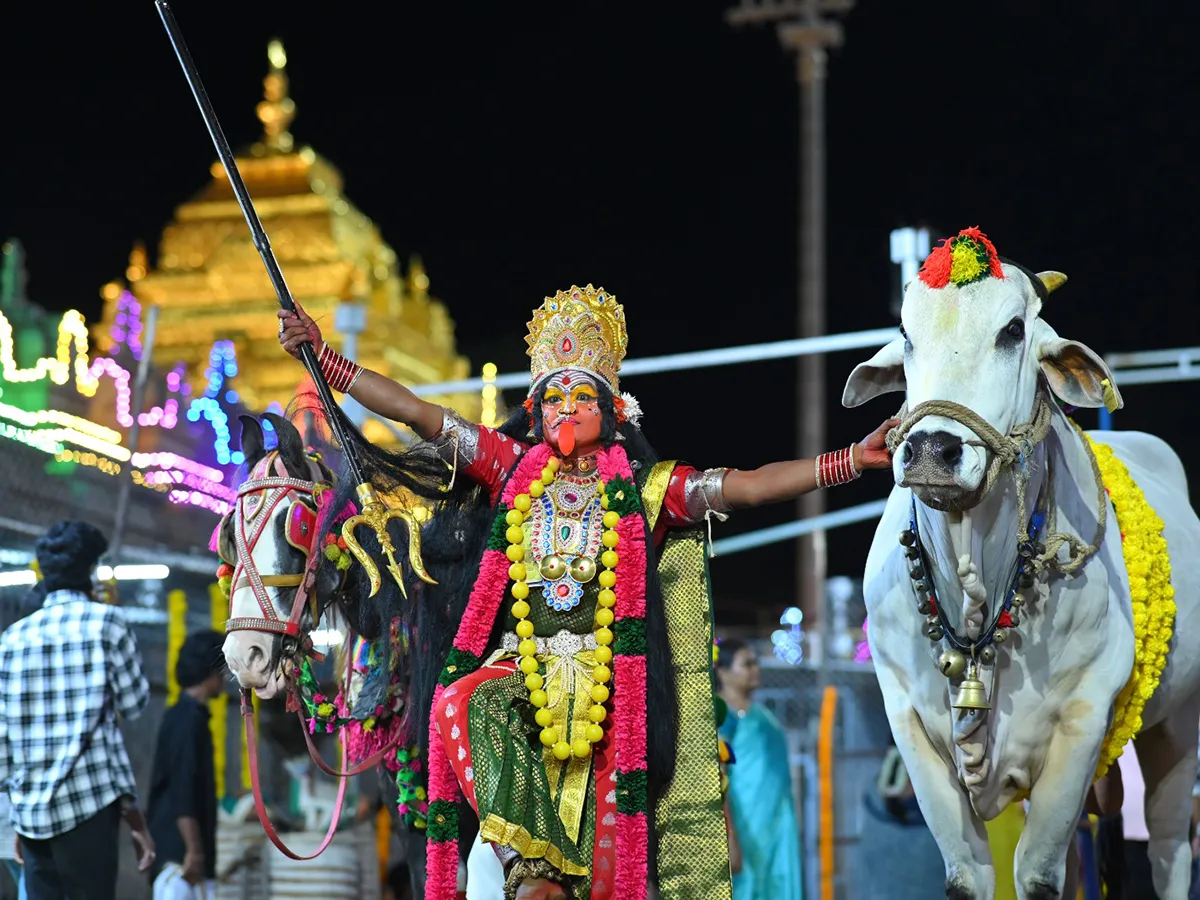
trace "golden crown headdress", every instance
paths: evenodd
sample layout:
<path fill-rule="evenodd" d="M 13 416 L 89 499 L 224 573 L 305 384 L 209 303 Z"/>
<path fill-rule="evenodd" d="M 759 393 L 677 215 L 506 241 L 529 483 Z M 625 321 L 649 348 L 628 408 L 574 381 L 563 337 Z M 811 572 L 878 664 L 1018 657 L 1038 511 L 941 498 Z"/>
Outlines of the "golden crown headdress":
<path fill-rule="evenodd" d="M 576 286 L 546 298 L 541 307 L 534 311 L 526 341 L 531 362 L 531 393 L 548 376 L 567 369 L 576 369 L 588 372 L 603 381 L 615 395 L 618 391 L 618 374 L 627 350 L 628 340 L 623 308 L 610 293 L 589 284 L 583 288 Z"/>

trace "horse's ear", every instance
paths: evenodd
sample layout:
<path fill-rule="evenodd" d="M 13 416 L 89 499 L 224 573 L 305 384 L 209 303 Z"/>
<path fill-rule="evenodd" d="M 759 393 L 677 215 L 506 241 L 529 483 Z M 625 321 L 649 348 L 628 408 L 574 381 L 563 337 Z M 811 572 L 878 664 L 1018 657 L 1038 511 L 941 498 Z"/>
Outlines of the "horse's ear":
<path fill-rule="evenodd" d="M 247 470 L 253 470 L 254 466 L 265 456 L 265 447 L 263 431 L 258 420 L 251 416 L 242 415 L 238 417 L 242 423 L 241 440 L 241 448 L 244 456 Z"/>
<path fill-rule="evenodd" d="M 290 421 L 283 417 L 267 411 L 263 417 L 270 422 L 276 433 L 278 440 L 277 449 L 289 473 L 298 478 L 309 479 L 311 474 L 308 458 L 304 451 L 303 441 L 298 431 Z"/>

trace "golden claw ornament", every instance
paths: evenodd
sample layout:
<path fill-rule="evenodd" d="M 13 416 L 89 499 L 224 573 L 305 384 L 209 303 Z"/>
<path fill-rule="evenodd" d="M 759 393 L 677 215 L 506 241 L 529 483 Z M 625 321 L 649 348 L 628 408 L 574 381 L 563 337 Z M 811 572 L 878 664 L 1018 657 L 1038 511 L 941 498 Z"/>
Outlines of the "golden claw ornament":
<path fill-rule="evenodd" d="M 426 571 L 421 556 L 419 518 L 414 512 L 406 509 L 388 509 L 379 497 L 371 483 L 364 483 L 357 486 L 356 490 L 361 512 L 349 519 L 342 525 L 342 537 L 349 551 L 367 572 L 371 585 L 370 596 L 374 598 L 381 586 L 381 575 L 373 559 L 367 554 L 354 536 L 354 531 L 358 525 L 365 523 L 374 530 L 381 547 L 388 560 L 387 567 L 400 588 L 402 595 L 407 596 L 402 574 L 395 557 L 395 549 L 387 529 L 389 522 L 395 518 L 405 522 L 409 536 L 408 549 L 410 566 L 420 579 L 430 584 L 438 584 Z"/>

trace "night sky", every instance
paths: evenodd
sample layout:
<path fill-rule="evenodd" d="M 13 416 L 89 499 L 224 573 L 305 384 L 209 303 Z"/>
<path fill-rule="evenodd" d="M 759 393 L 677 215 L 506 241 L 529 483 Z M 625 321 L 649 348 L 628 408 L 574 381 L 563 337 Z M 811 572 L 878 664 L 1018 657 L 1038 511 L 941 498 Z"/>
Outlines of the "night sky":
<path fill-rule="evenodd" d="M 769 26 L 733 30 L 721 15 L 734 1 L 379 4 L 216 4 L 179 0 L 173 6 L 224 127 L 235 147 L 255 141 L 268 38 L 284 40 L 298 116 L 291 131 L 343 170 L 348 197 L 375 220 L 403 259 L 416 251 L 457 323 L 459 346 L 475 367 L 491 359 L 504 371 L 525 367 L 523 324 L 544 295 L 574 283 L 603 285 L 625 303 L 632 357 L 794 337 L 798 98 L 793 65 Z M 888 306 L 898 275 L 888 260 L 888 230 L 922 221 L 947 234 L 979 224 L 1006 256 L 1034 269 L 1058 268 L 1072 279 L 1050 302 L 1046 316 L 1059 332 L 1105 352 L 1197 345 L 1196 176 L 1199 67 L 1190 30 L 1149 6 L 1112 16 L 1093 3 L 937 4 L 865 0 L 845 19 L 847 44 L 831 54 L 828 85 L 829 331 L 894 325 Z M 154 246 L 174 207 L 204 186 L 215 154 L 150 0 L 117 4 L 26 4 L 6 12 L 0 67 L 0 236 L 21 238 L 29 254 L 31 299 L 47 307 L 99 314 L 98 286 L 121 273 L 135 238 Z M 624 381 L 648 411 L 643 426 L 661 454 L 703 466 L 750 467 L 794 454 L 794 362 L 775 362 Z M 716 561 L 714 571 L 723 620 L 774 617 L 793 595 L 791 544 Z M 1157 431 L 1195 466 L 1194 384 L 1128 388 L 1119 426 Z M 859 439 L 898 405 L 890 397 L 849 412 L 839 407 L 843 379 L 868 350 L 828 357 L 830 444 Z M 873 526 L 861 525 L 830 533 L 830 572 L 859 576 Z M 889 479 L 877 474 L 828 498 L 831 509 L 885 495 Z M 719 534 L 790 520 L 790 505 L 736 517 Z"/>

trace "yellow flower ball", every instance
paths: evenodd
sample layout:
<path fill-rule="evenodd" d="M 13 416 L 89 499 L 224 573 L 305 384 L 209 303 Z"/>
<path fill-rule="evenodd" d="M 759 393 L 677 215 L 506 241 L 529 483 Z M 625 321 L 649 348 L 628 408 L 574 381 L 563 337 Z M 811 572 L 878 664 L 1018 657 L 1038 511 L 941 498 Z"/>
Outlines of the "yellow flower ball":
<path fill-rule="evenodd" d="M 558 729 L 551 727 L 544 727 L 539 736 L 541 742 L 545 747 L 549 748 L 554 746 L 558 740 Z"/>
<path fill-rule="evenodd" d="M 614 511 L 607 511 L 602 518 L 602 525 L 607 529 L 615 529 L 618 525 L 620 521 L 620 515 Z"/>
<path fill-rule="evenodd" d="M 538 672 L 539 668 L 539 664 L 535 658 L 531 656 L 521 658 L 519 665 L 520 671 L 526 675 Z"/>
<path fill-rule="evenodd" d="M 615 569 L 617 566 L 619 561 L 619 557 L 615 550 L 610 549 L 603 552 L 601 556 L 601 561 L 603 565 L 609 569 Z"/>
<path fill-rule="evenodd" d="M 509 579 L 515 582 L 520 582 L 525 580 L 527 575 L 527 569 L 524 563 L 519 562 L 510 564 L 508 572 Z"/>
<path fill-rule="evenodd" d="M 607 714 L 606 708 L 602 705 L 597 704 L 590 707 L 588 711 L 589 719 L 594 723 L 600 723 L 606 720 Z"/>
<path fill-rule="evenodd" d="M 511 594 L 516 601 L 525 601 L 529 597 L 530 591 L 529 585 L 523 581 L 518 581 L 513 583 L 511 590 Z"/>
<path fill-rule="evenodd" d="M 523 561 L 525 557 L 525 550 L 522 545 L 510 544 L 506 549 L 506 555 L 509 561 L 514 563 Z"/>
<path fill-rule="evenodd" d="M 614 615 L 611 609 L 602 607 L 596 611 L 595 616 L 596 623 L 602 626 L 608 626 L 612 624 L 614 619 Z"/>
<path fill-rule="evenodd" d="M 518 619 L 523 619 L 529 616 L 531 611 L 530 606 L 525 600 L 517 600 L 512 606 L 511 611 L 514 617 Z"/>
<path fill-rule="evenodd" d="M 317 714 L 322 718 L 328 718 L 334 715 L 335 709 L 334 705 L 332 703 L 326 702 L 318 705 L 317 710 Z"/>
<path fill-rule="evenodd" d="M 611 662 L 613 655 L 612 651 L 610 647 L 601 645 L 597 647 L 594 653 L 597 663 L 608 665 Z"/>
<path fill-rule="evenodd" d="M 614 587 L 616 583 L 616 573 L 609 569 L 603 569 L 598 576 L 598 581 L 601 587 L 610 589 Z"/>
<path fill-rule="evenodd" d="M 533 637 L 534 631 L 534 624 L 526 618 L 522 618 L 516 624 L 515 631 L 519 638 L 529 638 Z"/>
<path fill-rule="evenodd" d="M 523 513 L 527 513 L 531 508 L 531 499 L 529 494 L 520 494 L 515 497 L 513 503 L 514 508 Z"/>
<path fill-rule="evenodd" d="M 532 498 L 540 498 L 544 493 L 545 488 L 544 483 L 538 480 L 534 480 L 530 486 L 529 493 Z"/>
<path fill-rule="evenodd" d="M 518 646 L 518 653 L 524 657 L 533 657 L 537 651 L 537 646 L 535 641 L 530 639 L 525 639 L 520 642 Z"/>
<path fill-rule="evenodd" d="M 587 726 L 586 733 L 587 740 L 594 744 L 603 739 L 604 731 L 600 724 L 592 723 Z"/>
<path fill-rule="evenodd" d="M 514 525 L 510 525 L 507 529 L 505 535 L 510 544 L 516 545 L 524 543 L 524 532 L 521 527 Z"/>
<path fill-rule="evenodd" d="M 615 594 L 611 589 L 604 588 L 598 594 L 597 602 L 601 607 L 610 608 L 614 606 L 616 601 Z"/>
<path fill-rule="evenodd" d="M 602 703 L 606 702 L 610 695 L 609 689 L 603 684 L 594 684 L 590 691 L 592 700 L 596 703 Z"/>
<path fill-rule="evenodd" d="M 541 708 L 535 714 L 535 720 L 538 725 L 544 728 L 551 726 L 553 722 L 553 714 L 549 709 Z"/>
<path fill-rule="evenodd" d="M 580 759 L 587 758 L 591 753 L 591 746 L 586 739 L 580 738 L 573 742 L 571 747 L 572 755 Z"/>
<path fill-rule="evenodd" d="M 611 679 L 612 673 L 608 666 L 602 664 L 593 667 L 593 680 L 602 686 Z"/>
<path fill-rule="evenodd" d="M 544 682 L 542 674 L 537 673 L 526 675 L 525 682 L 526 689 L 531 692 L 540 691 L 543 687 Z"/>
<path fill-rule="evenodd" d="M 519 526 L 524 522 L 524 517 L 521 511 L 516 509 L 510 509 L 507 513 L 505 519 L 506 523 L 510 526 Z"/>
<path fill-rule="evenodd" d="M 613 641 L 613 632 L 609 629 L 603 627 L 595 631 L 595 638 L 598 644 L 602 646 L 610 645 Z"/>
<path fill-rule="evenodd" d="M 546 706 L 548 703 L 548 694 L 543 690 L 539 689 L 531 690 L 529 699 L 533 706 L 541 708 Z"/>
<path fill-rule="evenodd" d="M 564 741 L 559 741 L 553 745 L 552 752 L 555 758 L 561 761 L 567 760 L 571 755 L 571 745 Z"/>
<path fill-rule="evenodd" d="M 619 543 L 619 536 L 615 530 L 610 529 L 603 532 L 602 537 L 602 542 L 604 546 L 611 549 L 616 547 Z"/>
<path fill-rule="evenodd" d="M 561 462 L 558 457 L 551 456 L 547 462 L 547 466 L 553 473 L 557 473 L 560 470 Z"/>
<path fill-rule="evenodd" d="M 545 485 L 549 485 L 554 481 L 555 475 L 554 470 L 546 466 L 541 473 L 541 482 Z"/>

